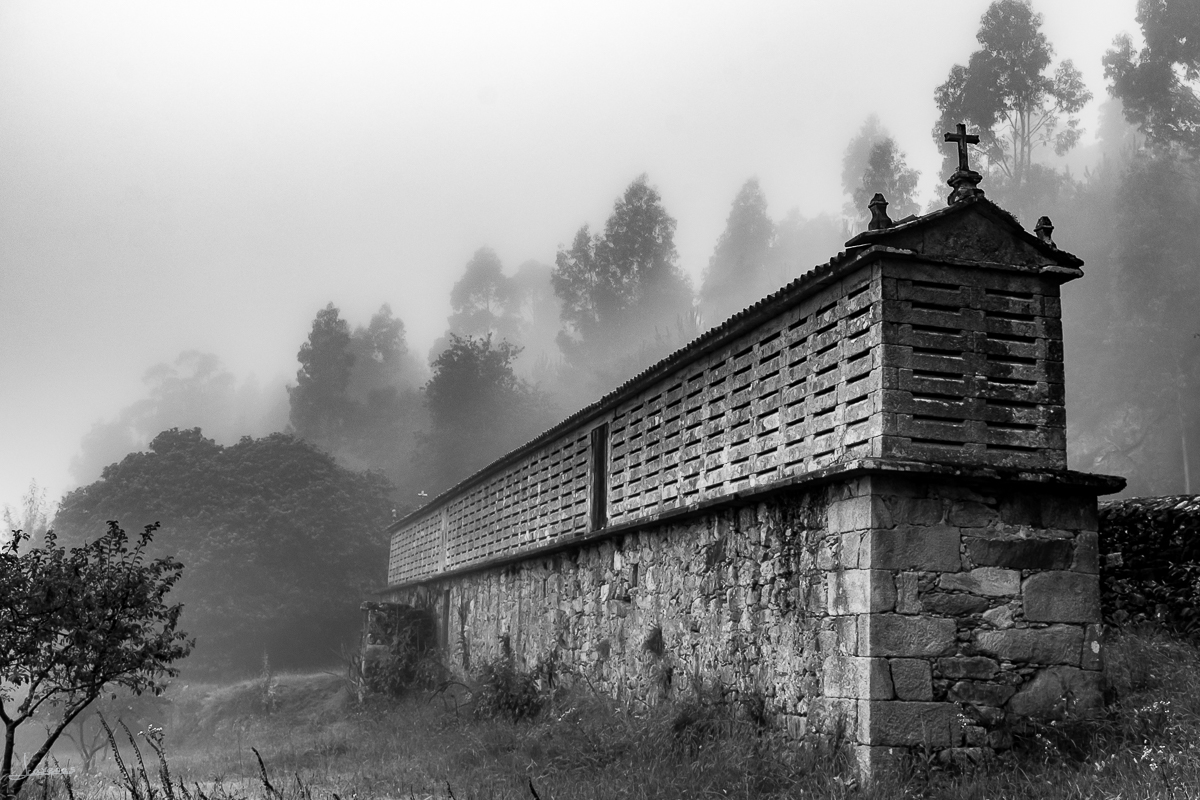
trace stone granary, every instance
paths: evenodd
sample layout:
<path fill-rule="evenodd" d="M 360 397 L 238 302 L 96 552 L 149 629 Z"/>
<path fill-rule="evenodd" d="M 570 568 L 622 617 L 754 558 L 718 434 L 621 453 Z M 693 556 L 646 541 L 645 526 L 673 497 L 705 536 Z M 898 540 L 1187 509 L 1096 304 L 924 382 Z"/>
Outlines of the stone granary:
<path fill-rule="evenodd" d="M 771 723 L 798 737 L 832 737 L 847 746 L 867 773 L 907 750 L 938 752 L 946 760 L 976 760 L 1010 746 L 1012 725 L 1023 718 L 1090 713 L 1102 703 L 1096 496 L 1120 490 L 1123 480 L 1067 470 L 1060 287 L 1082 275 L 1081 260 L 1055 246 L 1046 217 L 1031 235 L 978 189 L 979 175 L 967 168 L 960 126 L 960 165 L 947 208 L 892 223 L 878 194 L 869 230 L 848 241 L 846 250 L 697 339 L 599 400 L 393 524 L 385 601 L 427 610 L 448 665 L 467 672 L 485 660 L 511 656 L 524 669 L 554 663 L 559 673 L 578 672 L 615 697 L 654 702 L 705 681 L 733 702 L 757 703 Z"/>

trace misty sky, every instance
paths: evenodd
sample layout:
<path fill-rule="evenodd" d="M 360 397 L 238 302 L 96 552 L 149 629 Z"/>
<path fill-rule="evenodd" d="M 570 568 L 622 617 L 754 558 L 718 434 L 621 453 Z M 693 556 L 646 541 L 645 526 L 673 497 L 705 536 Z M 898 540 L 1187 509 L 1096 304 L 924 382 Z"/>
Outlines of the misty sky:
<path fill-rule="evenodd" d="M 317 309 L 332 300 L 357 325 L 386 301 L 407 325 L 412 348 L 422 356 L 446 326 L 449 290 L 476 248 L 490 244 L 511 270 L 530 257 L 548 263 L 584 221 L 601 227 L 615 199 L 635 176 L 645 171 L 678 222 L 676 241 L 682 265 L 698 282 L 739 186 L 756 174 L 777 218 L 793 207 L 808 215 L 841 210 L 840 155 L 867 115 L 876 112 L 921 174 L 924 195 L 941 194 L 940 157 L 928 134 L 937 114 L 931 95 L 953 64 L 966 62 L 986 0 L 816 2 L 323 2 L 59 3 L 39 1 L 0 3 L 0 502 L 16 503 L 31 478 L 48 487 L 52 500 L 71 485 L 68 465 L 87 429 L 145 394 L 144 371 L 189 349 L 215 353 L 239 378 L 255 374 L 264 385 L 294 379 L 298 349 Z M 1117 32 L 1136 34 L 1135 0 L 1034 0 L 1058 58 L 1072 58 L 1099 101 L 1106 98 L 1100 58 Z M 1085 143 L 1095 130 L 1095 101 L 1084 111 Z M 1056 239 L 1071 250 L 1071 231 L 1057 230 Z"/>

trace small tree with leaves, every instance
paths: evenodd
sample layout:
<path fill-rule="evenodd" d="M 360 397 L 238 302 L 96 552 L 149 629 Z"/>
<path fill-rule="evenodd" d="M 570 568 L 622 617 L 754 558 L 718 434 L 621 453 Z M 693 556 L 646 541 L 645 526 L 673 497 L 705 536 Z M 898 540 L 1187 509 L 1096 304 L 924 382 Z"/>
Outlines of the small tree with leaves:
<path fill-rule="evenodd" d="M 0 551 L 0 721 L 4 726 L 4 747 L 0 763 L 0 798 L 15 798 L 68 726 L 105 691 L 120 686 L 136 694 L 146 691 L 161 692 L 164 679 L 179 674 L 172 664 L 188 655 L 194 643 L 177 628 L 183 606 L 167 603 L 167 596 L 182 574 L 182 564 L 170 558 L 146 559 L 145 552 L 158 525 L 148 525 L 133 545 L 116 521 L 111 521 L 105 534 L 89 544 L 68 550 L 60 546 L 51 530 L 40 547 L 25 549 L 27 534 L 17 530 Z M 40 712 L 54 710 L 42 744 L 14 775 L 14 750 L 18 729 Z"/>

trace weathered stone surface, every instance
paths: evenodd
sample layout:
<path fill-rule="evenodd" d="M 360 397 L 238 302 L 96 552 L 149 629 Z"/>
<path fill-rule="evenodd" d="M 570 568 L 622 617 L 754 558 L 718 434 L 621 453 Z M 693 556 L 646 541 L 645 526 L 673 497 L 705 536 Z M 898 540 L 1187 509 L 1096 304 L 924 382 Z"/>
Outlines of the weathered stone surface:
<path fill-rule="evenodd" d="M 921 603 L 925 610 L 931 613 L 951 617 L 959 617 L 981 612 L 987 609 L 990 602 L 984 598 L 968 594 L 954 594 L 939 592 L 933 592 L 922 596 Z"/>
<path fill-rule="evenodd" d="M 943 677 L 951 679 L 960 679 L 967 678 L 977 680 L 987 680 L 992 678 L 999 672 L 999 663 L 993 659 L 980 656 L 958 656 L 938 659 L 937 664 L 939 674 Z"/>
<path fill-rule="evenodd" d="M 939 587 L 948 590 L 964 591 L 985 596 L 1003 596 L 1014 595 L 1020 591 L 1020 573 L 1014 570 L 991 567 L 979 567 L 968 572 L 942 575 L 939 579 Z"/>
<path fill-rule="evenodd" d="M 950 686 L 949 698 L 957 702 L 962 702 L 988 706 L 1002 706 L 1016 691 L 1013 687 L 1005 685 L 972 681 L 960 681 Z"/>
<path fill-rule="evenodd" d="M 1075 548 L 1074 559 L 1071 567 L 1074 571 L 1092 574 L 1097 574 L 1099 570 L 1098 533 L 1086 531 L 1075 536 Z"/>
<path fill-rule="evenodd" d="M 881 658 L 871 658 L 852 656 L 830 656 L 823 661 L 822 689 L 827 697 L 888 700 L 894 697 L 891 674 L 887 661 Z"/>
<path fill-rule="evenodd" d="M 1102 645 L 1103 629 L 1101 624 L 1091 624 L 1086 626 L 1081 658 L 1081 667 L 1088 670 L 1100 670 L 1103 666 L 1103 652 Z"/>
<path fill-rule="evenodd" d="M 878 614 L 861 618 L 859 622 L 859 653 L 873 656 L 928 657 L 943 655 L 955 646 L 956 624 L 954 620 L 907 616 L 892 614 Z"/>
<path fill-rule="evenodd" d="M 1008 709 L 1017 715 L 1043 719 L 1061 719 L 1069 716 L 1086 718 L 1097 715 L 1103 708 L 1103 676 L 1098 672 L 1062 666 L 1048 668 L 1039 672 L 1009 701 Z"/>
<path fill-rule="evenodd" d="M 998 519 L 998 510 L 984 503 L 969 501 L 957 501 L 952 503 L 949 515 L 949 521 L 951 525 L 970 528 L 977 527 L 985 527 Z"/>
<path fill-rule="evenodd" d="M 831 736 L 852 735 L 858 730 L 857 718 L 859 701 L 853 699 L 820 697 L 813 700 L 809 710 L 809 729 Z"/>
<path fill-rule="evenodd" d="M 1034 527 L 1041 527 L 1041 503 L 1038 497 L 1023 492 L 1002 497 L 999 502 L 999 515 L 1002 522 L 1008 525 Z"/>
<path fill-rule="evenodd" d="M 1081 531 L 1098 531 L 1098 522 L 1095 498 L 1081 496 L 1054 494 L 1044 494 L 1041 498 L 1041 513 L 1042 523 L 1045 527 Z"/>
<path fill-rule="evenodd" d="M 991 625 L 999 629 L 1004 629 L 1011 628 L 1014 624 L 1014 615 L 1012 607 L 1008 604 L 988 610 L 982 614 L 982 619 Z"/>
<path fill-rule="evenodd" d="M 913 527 L 904 526 L 889 530 L 873 530 L 868 535 L 868 544 L 865 555 L 870 559 L 869 567 L 876 569 L 919 569 L 929 571 L 953 572 L 961 569 L 960 536 L 958 529 L 951 527 Z"/>
<path fill-rule="evenodd" d="M 828 613 L 836 615 L 861 614 L 889 611 L 895 607 L 896 597 L 895 585 L 891 573 L 878 570 L 855 569 L 830 572 L 827 579 L 827 605 Z"/>
<path fill-rule="evenodd" d="M 886 511 L 881 499 L 868 494 L 835 501 L 829 504 L 827 512 L 827 522 L 829 531 L 840 532 L 871 529 L 875 524 L 875 517 L 874 510 L 877 503 L 884 512 Z"/>
<path fill-rule="evenodd" d="M 893 521 L 898 525 L 908 524 L 913 525 L 929 526 L 939 524 L 943 518 L 943 501 L 939 498 L 889 497 L 885 499 L 891 511 Z"/>
<path fill-rule="evenodd" d="M 1084 632 L 1077 626 L 1056 625 L 1041 629 L 1013 629 L 1001 631 L 982 631 L 977 634 L 976 641 L 979 651 L 1002 660 L 1052 665 L 1058 664 L 1079 666 Z"/>
<path fill-rule="evenodd" d="M 922 612 L 922 605 L 918 598 L 918 575 L 914 572 L 904 572 L 897 575 L 895 579 L 896 587 L 896 612 L 903 614 L 918 614 Z"/>
<path fill-rule="evenodd" d="M 1100 618 L 1099 582 L 1096 575 L 1066 571 L 1051 571 L 1035 574 L 1023 582 L 1022 593 L 1026 620 L 1037 622 L 1098 622 Z"/>
<path fill-rule="evenodd" d="M 1071 564 L 1073 553 L 1072 541 L 1060 539 L 1005 539 L 966 537 L 965 542 L 967 555 L 973 565 L 978 567 L 991 566 L 1015 569 L 1065 569 Z"/>
<path fill-rule="evenodd" d="M 880 746 L 927 746 L 931 748 L 940 748 L 953 746 L 959 738 L 960 726 L 958 708 L 951 703 L 897 701 L 859 701 L 857 741 Z"/>
<path fill-rule="evenodd" d="M 930 663 L 922 659 L 890 658 L 890 662 L 892 682 L 896 696 L 899 700 L 920 701 L 929 701 L 933 700 L 932 689 L 932 673 Z"/>

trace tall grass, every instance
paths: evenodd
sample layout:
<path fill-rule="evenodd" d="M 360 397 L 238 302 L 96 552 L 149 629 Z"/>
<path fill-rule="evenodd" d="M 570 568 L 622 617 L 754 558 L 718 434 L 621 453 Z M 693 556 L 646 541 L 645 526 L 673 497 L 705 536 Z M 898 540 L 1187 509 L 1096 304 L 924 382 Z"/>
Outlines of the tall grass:
<path fill-rule="evenodd" d="M 282 676 L 225 687 L 189 687 L 178 691 L 165 737 L 151 743 L 131 732 L 129 740 L 144 745 L 144 760 L 121 741 L 127 774 L 116 769 L 75 780 L 70 790 L 81 800 L 126 796 L 144 800 L 312 800 L 364 798 L 562 798 L 917 798 L 1008 800 L 1018 798 L 1200 798 L 1200 649 L 1150 630 L 1113 634 L 1106 654 L 1111 701 L 1104 719 L 1028 726 L 1015 734 L 1015 750 L 973 772 L 956 772 L 916 759 L 899 773 L 861 787 L 837 749 L 784 741 L 766 722 L 760 703 L 725 704 L 716 693 L 699 691 L 684 700 L 652 706 L 619 704 L 590 690 L 585 681 L 547 695 L 536 717 L 515 722 L 500 714 L 476 716 L 463 687 L 394 701 L 353 702 L 353 692 L 331 676 Z M 31 796 L 68 797 L 62 782 L 31 787 Z"/>

